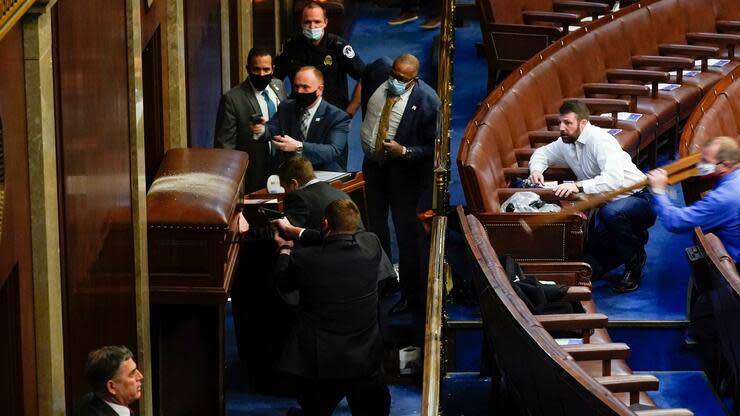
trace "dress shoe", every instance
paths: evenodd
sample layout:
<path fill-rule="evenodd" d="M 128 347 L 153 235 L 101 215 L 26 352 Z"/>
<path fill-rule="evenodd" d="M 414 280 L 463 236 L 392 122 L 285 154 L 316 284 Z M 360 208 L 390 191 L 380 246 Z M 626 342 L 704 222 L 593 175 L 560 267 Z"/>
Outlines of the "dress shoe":
<path fill-rule="evenodd" d="M 643 268 L 646 262 L 647 256 L 644 248 L 641 248 L 637 255 L 625 265 L 625 271 L 623 275 L 620 279 L 614 286 L 612 290 L 617 293 L 625 293 L 633 291 L 639 288 Z"/>
<path fill-rule="evenodd" d="M 389 315 L 393 316 L 394 315 L 398 315 L 410 312 L 412 311 L 414 305 L 405 298 L 401 298 L 389 311 Z"/>

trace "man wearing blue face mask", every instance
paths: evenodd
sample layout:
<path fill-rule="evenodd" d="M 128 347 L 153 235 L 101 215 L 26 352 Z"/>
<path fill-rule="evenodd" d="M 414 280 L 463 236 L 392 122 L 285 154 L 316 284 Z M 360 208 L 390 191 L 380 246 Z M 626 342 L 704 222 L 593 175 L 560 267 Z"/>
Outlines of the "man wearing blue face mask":
<path fill-rule="evenodd" d="M 365 154 L 362 168 L 366 184 L 369 230 L 377 234 L 386 253 L 390 255 L 390 238 L 388 226 L 388 212 L 390 208 L 397 237 L 399 252 L 399 272 L 402 298 L 391 312 L 396 313 L 414 311 L 414 307 L 422 305 L 423 280 L 418 242 L 421 236 L 421 227 L 416 217 L 418 203 L 425 190 L 430 188 L 432 181 L 432 163 L 440 100 L 433 89 L 418 78 L 419 60 L 411 54 L 402 54 L 391 63 L 390 58 L 382 58 L 367 66 L 362 79 L 363 85 L 362 102 L 363 120 L 361 128 L 362 147 Z"/>
<path fill-rule="evenodd" d="M 667 175 L 663 169 L 656 169 L 648 174 L 653 201 L 653 207 L 662 224 L 671 232 L 689 231 L 699 225 L 704 232 L 711 232 L 717 235 L 736 264 L 740 259 L 740 172 L 737 168 L 740 161 L 740 150 L 735 139 L 728 137 L 717 137 L 707 141 L 703 147 L 701 160 L 697 167 L 701 176 L 708 179 L 717 178 L 714 188 L 701 199 L 689 207 L 681 208 L 675 207 L 666 195 Z"/>
<path fill-rule="evenodd" d="M 300 68 L 306 66 L 314 66 L 322 72 L 325 82 L 325 87 L 323 98 L 331 104 L 345 111 L 351 116 L 356 112 L 360 104 L 360 80 L 365 64 L 350 44 L 344 39 L 332 33 L 325 33 L 328 22 L 325 11 L 319 3 L 309 2 L 302 10 L 302 33 L 294 36 L 286 41 L 282 53 L 276 59 L 274 76 L 282 81 L 287 76 L 292 80 Z M 347 75 L 358 81 L 351 102 L 348 98 L 348 86 Z"/>

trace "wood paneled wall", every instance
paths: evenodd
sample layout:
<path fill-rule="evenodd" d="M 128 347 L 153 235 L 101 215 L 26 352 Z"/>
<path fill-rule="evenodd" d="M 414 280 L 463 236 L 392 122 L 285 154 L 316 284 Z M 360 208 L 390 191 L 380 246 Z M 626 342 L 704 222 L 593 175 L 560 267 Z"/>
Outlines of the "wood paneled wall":
<path fill-rule="evenodd" d="M 66 392 L 69 410 L 88 389 L 83 376 L 84 361 L 88 352 L 103 345 L 125 344 L 136 354 L 135 286 L 133 250 L 129 136 L 128 71 L 126 25 L 126 2 L 122 0 L 95 1 L 94 7 L 88 0 L 64 0 L 55 5 L 54 39 L 57 98 L 60 229 L 62 250 Z"/>
<path fill-rule="evenodd" d="M 0 139 L 3 143 L 5 174 L 5 194 L 3 210 L 3 228 L 0 234 L 0 408 L 5 415 L 36 415 L 36 381 L 32 275 L 31 264 L 30 215 L 28 185 L 28 167 L 23 40 L 21 25 L 17 24 L 0 42 L 0 61 L 2 65 L 2 75 L 0 79 Z"/>
<path fill-rule="evenodd" d="M 216 115 L 221 94 L 221 33 L 220 0 L 185 0 L 185 30 L 188 100 L 188 114 L 189 122 L 188 137 L 189 147 L 212 147 Z"/>

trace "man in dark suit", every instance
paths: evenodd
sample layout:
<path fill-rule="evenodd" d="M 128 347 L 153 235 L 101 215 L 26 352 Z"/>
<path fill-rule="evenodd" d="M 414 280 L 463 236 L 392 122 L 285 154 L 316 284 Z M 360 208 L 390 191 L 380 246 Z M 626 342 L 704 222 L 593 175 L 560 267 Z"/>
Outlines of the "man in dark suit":
<path fill-rule="evenodd" d="M 401 54 L 392 64 L 389 58 L 382 58 L 367 66 L 362 79 L 362 99 L 363 121 L 361 129 L 362 146 L 365 156 L 362 169 L 365 177 L 369 224 L 369 230 L 377 234 L 386 252 L 390 254 L 390 238 L 387 219 L 389 207 L 391 212 L 399 248 L 399 270 L 402 298 L 392 309 L 392 313 L 407 312 L 411 307 L 420 306 L 423 278 L 420 265 L 419 243 L 421 235 L 421 229 L 417 217 L 417 207 L 421 197 L 432 184 L 432 163 L 440 100 L 432 88 L 418 78 L 419 62 L 412 54 Z"/>
<path fill-rule="evenodd" d="M 294 157 L 287 160 L 280 166 L 278 174 L 282 185 L 286 192 L 283 201 L 284 212 L 291 224 L 300 227 L 312 229 L 320 229 L 326 207 L 333 201 L 341 199 L 351 199 L 347 194 L 327 183 L 317 179 L 310 161 L 302 157 Z"/>
<path fill-rule="evenodd" d="M 251 125 L 254 136 L 265 141 L 270 140 L 278 151 L 274 159 L 275 166 L 294 154 L 302 155 L 312 163 L 315 170 L 336 171 L 346 171 L 348 154 L 347 139 L 350 121 L 349 114 L 321 99 L 324 88 L 322 73 L 314 67 L 303 67 L 297 72 L 292 84 L 293 91 L 290 99 L 283 101 L 278 108 L 277 113 L 265 124 L 256 123 Z"/>
<path fill-rule="evenodd" d="M 276 112 L 278 104 L 286 99 L 283 82 L 272 77 L 273 71 L 273 61 L 270 52 L 262 48 L 252 48 L 248 54 L 247 63 L 248 78 L 243 82 L 229 91 L 222 97 L 219 105 L 215 128 L 214 147 L 218 148 L 233 149 L 244 151 L 249 154 L 249 163 L 245 179 L 245 192 L 249 193 L 265 187 L 267 177 L 273 169 L 270 165 L 270 152 L 269 143 L 255 140 L 251 131 L 250 125 L 252 117 L 260 117 L 265 120 L 269 120 Z"/>
<path fill-rule="evenodd" d="M 138 370 L 131 351 L 124 346 L 107 346 L 91 352 L 88 356 L 85 367 L 85 375 L 88 382 L 93 391 L 84 397 L 74 413 L 77 416 L 131 416 L 129 406 L 141 398 L 141 383 L 143 376 Z"/>
<path fill-rule="evenodd" d="M 378 320 L 377 271 L 382 259 L 382 249 L 378 238 L 372 233 L 357 230 L 360 220 L 359 210 L 351 200 L 337 200 L 327 206 L 324 227 L 326 234 L 321 245 L 292 250 L 292 241 L 282 239 L 277 233 L 275 238 L 280 247 L 276 276 L 278 289 L 282 291 L 300 290 L 301 295 L 297 323 L 294 327 L 280 363 L 283 370 L 300 378 L 299 402 L 306 415 L 330 415 L 341 399 L 346 396 L 353 415 L 389 415 L 390 395 L 383 375 L 383 347 Z"/>

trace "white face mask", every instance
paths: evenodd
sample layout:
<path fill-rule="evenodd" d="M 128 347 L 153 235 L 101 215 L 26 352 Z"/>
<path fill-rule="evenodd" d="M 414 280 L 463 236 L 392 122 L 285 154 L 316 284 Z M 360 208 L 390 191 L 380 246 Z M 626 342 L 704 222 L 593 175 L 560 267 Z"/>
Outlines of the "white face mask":
<path fill-rule="evenodd" d="M 716 165 L 712 163 L 699 163 L 696 165 L 697 169 L 697 175 L 695 176 L 704 176 L 709 175 L 715 173 L 716 169 Z"/>
<path fill-rule="evenodd" d="M 314 41 L 321 39 L 324 33 L 324 28 L 304 28 L 303 31 L 303 35 L 308 39 Z"/>

